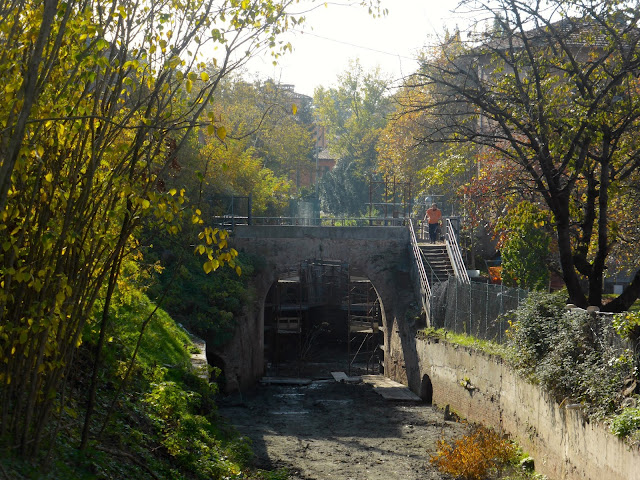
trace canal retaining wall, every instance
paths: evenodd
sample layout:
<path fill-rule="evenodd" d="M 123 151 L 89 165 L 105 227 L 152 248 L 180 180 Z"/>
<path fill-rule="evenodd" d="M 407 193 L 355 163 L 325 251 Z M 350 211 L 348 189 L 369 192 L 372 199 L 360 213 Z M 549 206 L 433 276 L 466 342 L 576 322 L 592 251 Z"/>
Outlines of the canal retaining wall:
<path fill-rule="evenodd" d="M 636 447 L 630 447 L 609 432 L 606 425 L 588 421 L 579 407 L 566 402 L 561 405 L 539 388 L 517 375 L 501 358 L 438 339 L 420 339 L 412 336 L 414 347 L 407 349 L 409 339 L 398 331 L 391 341 L 402 342 L 404 348 L 389 348 L 397 354 L 404 350 L 403 358 L 397 356 L 389 362 L 398 367 L 388 372 L 392 378 L 405 381 L 415 393 L 443 408 L 447 405 L 456 413 L 470 421 L 484 424 L 511 436 L 534 458 L 536 471 L 547 475 L 550 480 L 630 480 L 640 478 L 640 450 Z"/>

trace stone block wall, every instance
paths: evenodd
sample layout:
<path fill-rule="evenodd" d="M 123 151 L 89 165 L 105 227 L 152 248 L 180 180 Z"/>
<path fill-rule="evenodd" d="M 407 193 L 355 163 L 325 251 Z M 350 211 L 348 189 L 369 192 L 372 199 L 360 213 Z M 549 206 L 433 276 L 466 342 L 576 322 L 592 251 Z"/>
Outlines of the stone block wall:
<path fill-rule="evenodd" d="M 401 330 L 406 333 L 410 327 L 403 320 L 408 307 L 414 299 L 409 276 L 410 259 L 409 252 L 409 230 L 405 227 L 331 227 L 309 226 L 244 226 L 236 226 L 231 244 L 238 250 L 262 258 L 264 262 L 255 272 L 249 283 L 251 288 L 253 301 L 248 305 L 246 314 L 236 320 L 238 324 L 233 339 L 222 347 L 208 351 L 211 363 L 223 364 L 227 382 L 225 391 L 229 392 L 249 387 L 259 379 L 265 371 L 264 356 L 264 305 L 269 289 L 282 273 L 299 268 L 301 261 L 320 259 L 332 259 L 348 263 L 352 275 L 368 277 L 375 289 L 382 307 L 382 327 L 385 334 L 385 347 L 389 345 L 390 329 Z M 385 351 L 385 359 L 390 358 L 389 352 Z M 396 365 L 400 372 L 403 366 Z"/>
<path fill-rule="evenodd" d="M 403 351 L 403 359 L 397 358 L 398 363 L 406 362 L 403 371 L 415 370 L 417 375 L 402 376 L 416 394 L 424 393 L 424 386 L 427 381 L 433 403 L 441 407 L 449 405 L 452 410 L 468 420 L 489 426 L 512 436 L 535 460 L 536 471 L 545 474 L 552 480 L 630 480 L 640 478 L 640 451 L 627 445 L 609 432 L 606 426 L 587 421 L 579 408 L 561 406 L 536 386 L 519 377 L 502 359 L 468 348 L 436 340 L 415 339 L 415 352 Z M 410 357 L 417 357 L 417 365 L 411 365 Z M 400 341 L 399 336 L 390 340 Z M 398 352 L 393 347 L 389 352 Z"/>

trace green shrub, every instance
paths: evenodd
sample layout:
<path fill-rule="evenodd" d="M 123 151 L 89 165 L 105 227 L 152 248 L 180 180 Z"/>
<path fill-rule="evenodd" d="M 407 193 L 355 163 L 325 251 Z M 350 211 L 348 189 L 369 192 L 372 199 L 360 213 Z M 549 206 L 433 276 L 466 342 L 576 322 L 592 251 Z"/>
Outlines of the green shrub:
<path fill-rule="evenodd" d="M 251 301 L 247 283 L 254 270 L 254 264 L 260 264 L 255 258 L 242 254 L 236 260 L 236 264 L 242 268 L 241 277 L 232 268 L 220 268 L 213 274 L 206 274 L 202 266 L 202 258 L 195 254 L 187 242 L 180 244 L 172 243 L 172 239 L 160 233 L 153 235 L 149 232 L 150 240 L 153 239 L 153 244 L 145 254 L 145 260 L 152 264 L 158 263 L 162 265 L 162 273 L 154 275 L 155 282 L 149 288 L 149 297 L 154 300 L 163 298 L 163 307 L 175 321 L 185 326 L 190 332 L 217 344 L 222 345 L 232 338 L 235 326 L 235 318 L 242 313 L 243 307 Z M 168 287 L 169 295 L 163 295 Z"/>
<path fill-rule="evenodd" d="M 581 403 L 588 414 L 601 418 L 615 412 L 619 406 L 620 396 L 625 380 L 634 374 L 632 352 L 613 347 L 610 340 L 616 336 L 612 325 L 605 319 L 590 315 L 582 310 L 565 311 L 564 298 L 558 294 L 531 294 L 520 308 L 513 313 L 509 335 L 516 366 L 524 375 L 538 382 L 559 401 L 569 397 L 573 403 Z"/>
<path fill-rule="evenodd" d="M 629 311 L 627 312 L 619 313 L 614 316 L 613 324 L 616 331 L 622 338 L 631 339 L 638 338 L 640 335 L 640 311 Z"/>
<path fill-rule="evenodd" d="M 548 353 L 552 348 L 553 338 L 558 334 L 558 320 L 564 312 L 565 302 L 561 295 L 555 294 L 531 293 L 518 309 L 511 312 L 510 327 L 508 333 L 510 343 L 514 348 L 514 359 L 517 367 L 533 372 L 536 366 Z"/>
<path fill-rule="evenodd" d="M 622 438 L 630 436 L 631 434 L 640 430 L 640 408 L 625 408 L 618 415 L 614 416 L 611 422 L 611 432 L 617 436 Z"/>
<path fill-rule="evenodd" d="M 630 341 L 635 346 L 634 365 L 637 375 L 640 370 L 640 348 L 637 347 L 640 345 L 640 310 L 632 310 L 614 315 L 613 325 L 617 333 L 623 338 Z"/>

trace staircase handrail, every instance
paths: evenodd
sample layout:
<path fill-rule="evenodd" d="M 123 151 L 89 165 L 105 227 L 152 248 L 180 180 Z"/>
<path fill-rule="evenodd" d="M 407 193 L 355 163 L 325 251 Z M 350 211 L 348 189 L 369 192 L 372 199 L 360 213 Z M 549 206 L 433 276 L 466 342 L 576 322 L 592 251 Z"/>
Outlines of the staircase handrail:
<path fill-rule="evenodd" d="M 423 309 L 425 312 L 428 326 L 430 323 L 430 310 L 431 290 L 425 270 L 422 258 L 422 253 L 418 245 L 413 226 L 413 221 L 408 222 L 409 227 L 411 247 L 413 254 L 414 262 L 418 272 L 420 284 L 420 298 Z"/>
<path fill-rule="evenodd" d="M 454 230 L 451 221 L 447 217 L 446 222 L 446 234 L 445 236 L 447 248 L 455 274 L 456 279 L 461 283 L 466 284 L 470 284 L 470 281 L 466 267 L 464 263 Z"/>

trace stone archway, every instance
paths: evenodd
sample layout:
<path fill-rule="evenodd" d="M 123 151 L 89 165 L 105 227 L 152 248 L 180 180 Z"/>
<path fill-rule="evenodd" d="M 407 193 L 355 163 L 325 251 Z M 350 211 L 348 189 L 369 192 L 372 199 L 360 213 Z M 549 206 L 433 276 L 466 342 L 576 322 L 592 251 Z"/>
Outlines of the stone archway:
<path fill-rule="evenodd" d="M 403 341 L 392 341 L 392 337 L 402 337 L 405 333 L 403 322 L 407 308 L 414 298 L 409 276 L 409 247 L 408 230 L 403 227 L 340 227 L 238 226 L 230 243 L 238 250 L 264 258 L 264 265 L 256 271 L 250 283 L 255 301 L 247 306 L 245 315 L 238 320 L 233 340 L 217 352 L 226 362 L 227 370 L 235 373 L 227 380 L 228 390 L 248 387 L 263 375 L 265 368 L 263 355 L 264 343 L 264 305 L 269 289 L 281 274 L 294 268 L 303 261 L 311 258 L 341 260 L 366 275 L 373 285 L 380 299 L 382 315 L 385 350 L 385 372 L 393 372 L 396 378 L 406 378 L 402 365 L 390 358 L 403 358 L 391 350 L 401 348 Z"/>

